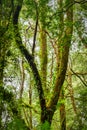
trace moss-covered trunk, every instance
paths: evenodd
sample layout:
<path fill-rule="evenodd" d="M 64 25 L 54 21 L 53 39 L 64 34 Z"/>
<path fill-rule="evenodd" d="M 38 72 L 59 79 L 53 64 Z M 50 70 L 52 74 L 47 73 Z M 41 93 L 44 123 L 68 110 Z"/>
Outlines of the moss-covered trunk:
<path fill-rule="evenodd" d="M 66 130 L 66 115 L 65 104 L 66 103 L 62 102 L 60 108 L 60 130 Z M 64 90 L 62 89 L 60 96 L 60 100 L 64 100 Z"/>
<path fill-rule="evenodd" d="M 41 70 L 40 74 L 41 72 L 40 76 L 41 74 L 42 83 L 44 90 L 46 90 L 46 86 L 47 72 L 47 42 L 46 37 L 45 28 L 44 30 L 42 26 L 41 25 L 40 39 L 40 56 L 41 66 Z"/>

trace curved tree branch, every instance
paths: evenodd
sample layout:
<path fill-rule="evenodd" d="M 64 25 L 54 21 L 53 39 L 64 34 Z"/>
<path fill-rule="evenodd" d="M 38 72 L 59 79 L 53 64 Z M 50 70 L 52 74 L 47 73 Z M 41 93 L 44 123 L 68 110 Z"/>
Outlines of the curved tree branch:
<path fill-rule="evenodd" d="M 20 0 L 16 8 L 13 13 L 13 23 L 14 31 L 15 39 L 16 43 L 22 54 L 23 54 L 27 61 L 33 73 L 36 83 L 39 96 L 40 104 L 42 112 L 44 108 L 45 110 L 46 108 L 46 104 L 43 90 L 40 76 L 37 68 L 35 63 L 34 62 L 33 57 L 28 51 L 22 43 L 22 40 L 19 32 L 18 23 L 18 19 L 20 11 L 21 11 L 23 0 Z"/>

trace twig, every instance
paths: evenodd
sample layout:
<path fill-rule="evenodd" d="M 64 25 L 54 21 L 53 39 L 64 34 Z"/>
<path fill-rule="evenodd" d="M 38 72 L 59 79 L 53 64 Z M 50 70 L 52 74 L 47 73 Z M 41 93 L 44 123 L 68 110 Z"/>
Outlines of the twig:
<path fill-rule="evenodd" d="M 71 70 L 73 73 L 74 74 L 81 80 L 83 84 L 87 87 L 87 85 L 80 76 L 71 69 Z"/>
<path fill-rule="evenodd" d="M 37 32 L 38 22 L 38 15 L 37 4 L 35 2 L 36 8 L 36 23 L 34 33 L 33 42 L 32 53 L 34 59 L 34 57 L 35 45 Z"/>

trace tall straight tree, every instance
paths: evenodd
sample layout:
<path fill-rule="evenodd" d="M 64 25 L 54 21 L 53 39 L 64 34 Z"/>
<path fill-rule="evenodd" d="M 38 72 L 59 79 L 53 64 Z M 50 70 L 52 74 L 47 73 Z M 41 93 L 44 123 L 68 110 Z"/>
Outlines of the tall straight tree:
<path fill-rule="evenodd" d="M 46 21 L 46 4 L 47 2 L 43 4 L 43 0 L 41 2 L 42 7 L 41 5 L 40 11 L 41 9 L 40 18 L 40 56 L 41 70 L 40 74 L 42 82 L 42 86 L 45 92 L 46 92 L 46 89 L 47 85 L 46 87 L 47 83 L 46 84 L 47 80 L 47 42 L 46 29 L 46 25 L 45 27 Z"/>

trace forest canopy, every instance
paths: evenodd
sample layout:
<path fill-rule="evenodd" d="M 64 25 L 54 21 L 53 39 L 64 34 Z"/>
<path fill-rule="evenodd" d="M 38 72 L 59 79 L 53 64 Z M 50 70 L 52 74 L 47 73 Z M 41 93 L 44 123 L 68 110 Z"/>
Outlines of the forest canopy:
<path fill-rule="evenodd" d="M 87 0 L 7 0 L 0 0 L 0 130 L 87 130 L 87 57 Z"/>

